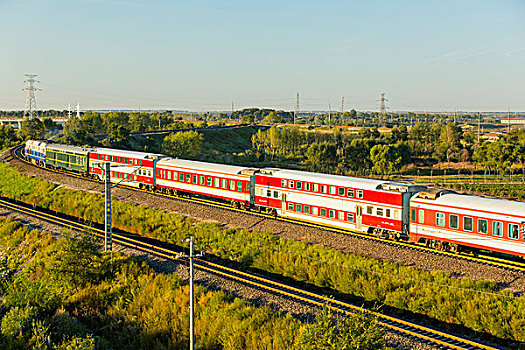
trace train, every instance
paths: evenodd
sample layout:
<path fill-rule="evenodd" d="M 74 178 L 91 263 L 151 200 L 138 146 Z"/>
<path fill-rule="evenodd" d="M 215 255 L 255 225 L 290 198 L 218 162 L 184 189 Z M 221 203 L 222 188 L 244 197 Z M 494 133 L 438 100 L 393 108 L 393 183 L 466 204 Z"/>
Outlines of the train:
<path fill-rule="evenodd" d="M 230 203 L 233 207 L 270 213 L 275 215 L 362 233 L 392 240 L 401 240 L 425 244 L 438 250 L 452 252 L 486 250 L 525 258 L 525 203 L 456 193 L 450 190 L 397 182 L 274 168 L 246 167 L 180 159 L 160 154 L 103 148 L 95 148 L 66 145 L 38 140 L 30 140 L 25 143 L 24 155 L 30 162 L 49 168 L 73 171 L 87 177 L 104 180 L 104 163 L 110 162 L 110 181 L 150 191 L 179 196 L 200 196 Z"/>

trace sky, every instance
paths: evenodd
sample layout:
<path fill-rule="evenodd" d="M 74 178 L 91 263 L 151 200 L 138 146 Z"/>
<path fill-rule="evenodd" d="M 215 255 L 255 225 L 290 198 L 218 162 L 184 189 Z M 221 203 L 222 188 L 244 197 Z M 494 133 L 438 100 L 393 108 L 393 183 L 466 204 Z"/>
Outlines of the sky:
<path fill-rule="evenodd" d="M 157 109 L 202 111 L 224 111 L 252 107 L 294 110 L 298 92 L 301 110 L 341 110 L 341 96 L 344 110 L 378 110 L 380 94 L 385 93 L 389 111 L 525 111 L 525 0 L 369 0 L 323 1 L 267 0 L 261 1 L 93 0 L 0 0 L 0 110 L 22 110 L 28 93 L 23 90 L 26 73 L 38 74 L 37 108 L 62 110 L 79 103 L 82 109 Z"/>

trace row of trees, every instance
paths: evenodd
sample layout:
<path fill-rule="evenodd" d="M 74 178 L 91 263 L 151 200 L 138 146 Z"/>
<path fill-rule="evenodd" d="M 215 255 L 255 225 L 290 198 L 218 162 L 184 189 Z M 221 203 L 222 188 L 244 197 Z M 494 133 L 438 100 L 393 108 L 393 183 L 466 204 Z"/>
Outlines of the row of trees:
<path fill-rule="evenodd" d="M 273 127 L 266 131 L 260 131 L 252 137 L 253 146 L 260 158 L 269 161 L 275 161 L 281 159 L 307 163 L 312 170 L 330 171 L 337 167 L 344 168 L 354 171 L 373 170 L 378 173 L 389 174 L 410 163 L 414 157 L 430 157 L 434 154 L 443 159 L 450 159 L 456 154 L 446 150 L 455 149 L 456 145 L 460 145 L 461 130 L 452 124 L 442 126 L 438 124 L 433 125 L 434 133 L 422 124 L 408 131 L 405 126 L 399 127 L 395 126 L 389 134 L 381 134 L 377 128 L 362 129 L 356 134 L 343 133 L 342 129 L 337 128 L 332 132 L 326 132 L 302 130 L 298 128 L 281 128 Z M 439 150 L 443 150 L 442 155 Z"/>

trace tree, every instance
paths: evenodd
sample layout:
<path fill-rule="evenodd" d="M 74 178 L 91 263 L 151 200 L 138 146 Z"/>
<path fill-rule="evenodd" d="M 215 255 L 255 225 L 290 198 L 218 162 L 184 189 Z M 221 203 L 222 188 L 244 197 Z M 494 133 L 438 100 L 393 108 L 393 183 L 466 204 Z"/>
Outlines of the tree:
<path fill-rule="evenodd" d="M 462 133 L 461 128 L 454 123 L 450 123 L 445 126 L 441 128 L 438 146 L 436 152 L 438 157 L 442 160 L 446 159 L 449 163 L 452 156 L 453 156 L 460 151 L 461 145 L 460 141 Z"/>
<path fill-rule="evenodd" d="M 14 130 L 11 126 L 7 125 L 0 125 L 0 150 L 11 147 L 15 145 L 18 139 Z"/>
<path fill-rule="evenodd" d="M 75 288 L 76 290 L 80 287 L 93 282 L 97 274 L 100 264 L 99 260 L 98 245 L 90 234 L 83 234 L 77 237 L 73 237 L 70 233 L 65 233 L 62 240 L 57 241 L 57 251 L 51 263 L 50 270 L 52 274 L 58 281 L 62 281 L 66 286 Z"/>
<path fill-rule="evenodd" d="M 129 130 L 125 126 L 116 124 L 117 123 L 111 123 L 107 129 L 107 136 L 102 142 L 103 145 L 107 147 L 118 147 L 127 148 L 129 141 Z"/>
<path fill-rule="evenodd" d="M 324 168 L 328 166 L 333 166 L 337 161 L 337 149 L 336 145 L 328 142 L 324 142 L 322 143 L 313 143 L 307 150 L 306 155 L 309 162 L 310 162 L 314 169 L 320 169 Z"/>
<path fill-rule="evenodd" d="M 329 350 L 333 349 L 344 350 L 376 350 L 385 348 L 383 337 L 383 330 L 378 324 L 376 319 L 367 317 L 363 314 L 359 314 L 349 317 L 343 317 L 338 315 L 334 315 L 331 310 L 325 307 L 317 318 L 316 322 L 307 326 L 307 328 L 297 337 L 296 348 L 303 350 Z"/>
<path fill-rule="evenodd" d="M 45 127 L 42 121 L 38 118 L 27 118 L 22 121 L 20 132 L 21 138 L 25 140 L 34 139 L 39 139 L 44 131 L 45 131 Z"/>
<path fill-rule="evenodd" d="M 189 158 L 193 158 L 197 156 L 201 153 L 202 149 L 203 141 L 203 135 L 195 131 L 189 131 L 187 132 L 180 132 L 171 134 L 165 137 L 162 145 L 163 153 L 174 157 Z"/>
<path fill-rule="evenodd" d="M 371 148 L 370 153 L 370 157 L 372 164 L 372 170 L 379 174 L 390 174 L 397 170 L 401 168 L 402 162 L 402 158 L 395 147 L 390 145 L 384 145 L 378 144 Z"/>

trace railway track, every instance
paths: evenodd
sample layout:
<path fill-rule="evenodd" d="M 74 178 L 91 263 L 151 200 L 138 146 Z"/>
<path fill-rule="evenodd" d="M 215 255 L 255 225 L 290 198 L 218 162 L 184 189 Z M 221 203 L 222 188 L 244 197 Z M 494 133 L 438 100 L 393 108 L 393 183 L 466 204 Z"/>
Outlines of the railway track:
<path fill-rule="evenodd" d="M 295 286 L 252 273 L 225 266 L 199 258 L 194 261 L 195 268 L 231 280 L 280 296 L 300 302 L 316 308 L 326 306 L 332 310 L 346 315 L 365 314 L 376 318 L 380 325 L 392 331 L 447 349 L 494 350 L 498 348 L 458 335 L 443 331 L 397 317 L 355 305 L 345 301 L 339 300 Z M 0 205 L 8 209 L 73 230 L 91 233 L 99 237 L 104 237 L 104 230 L 81 222 L 42 211 L 27 205 L 0 198 Z M 156 243 L 139 236 L 129 234 L 113 233 L 113 241 L 124 246 L 155 255 L 166 259 L 179 261 L 183 263 L 187 263 L 187 257 L 175 250 L 163 247 Z"/>
<path fill-rule="evenodd" d="M 487 254 L 457 253 L 442 251 L 427 247 L 423 244 L 401 241 L 394 241 L 369 235 L 363 233 L 315 223 L 301 221 L 289 218 L 276 216 L 267 213 L 234 208 L 227 204 L 205 198 L 197 197 L 183 197 L 160 193 L 153 193 L 149 191 L 121 184 L 117 186 L 127 189 L 147 193 L 151 195 L 189 202 L 211 207 L 242 213 L 267 219 L 280 221 L 302 226 L 315 228 L 347 235 L 351 235 L 366 240 L 378 242 L 388 245 L 405 249 L 423 251 L 435 255 L 447 256 L 452 258 L 465 260 L 481 264 L 494 266 L 510 270 L 525 272 L 525 261 L 522 259 L 507 259 Z M 38 166 L 40 168 L 49 171 L 93 182 L 102 183 L 100 180 L 87 178 L 76 173 L 64 170 L 54 169 L 50 169 Z M 31 166 L 38 167 L 24 158 L 21 153 L 23 145 L 10 149 L 10 156 Z"/>

